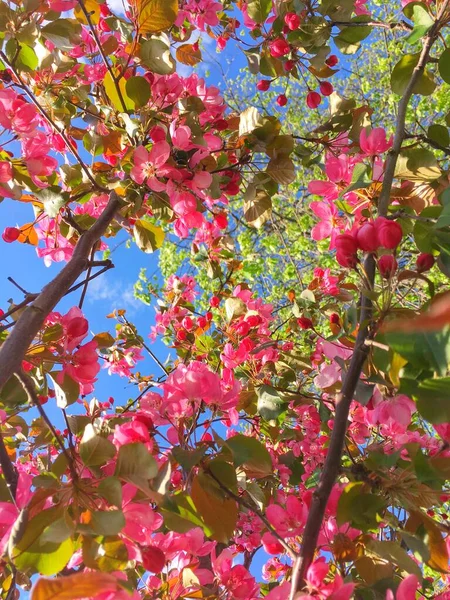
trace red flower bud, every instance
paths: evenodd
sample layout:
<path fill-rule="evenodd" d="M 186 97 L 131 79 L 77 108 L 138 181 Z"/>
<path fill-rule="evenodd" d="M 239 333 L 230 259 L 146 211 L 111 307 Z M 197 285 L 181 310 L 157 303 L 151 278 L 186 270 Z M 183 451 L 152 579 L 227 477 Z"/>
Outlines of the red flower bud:
<path fill-rule="evenodd" d="M 327 66 L 331 67 L 330 68 L 335 66 L 337 65 L 339 61 L 337 56 L 335 55 L 330 55 L 326 60 L 325 62 Z"/>
<path fill-rule="evenodd" d="M 292 12 L 285 14 L 284 21 L 288 28 L 292 31 L 297 30 L 301 22 L 300 16 L 295 13 Z"/>
<path fill-rule="evenodd" d="M 301 317 L 297 319 L 297 322 L 301 329 L 307 330 L 308 329 L 312 329 L 313 327 L 313 325 L 312 320 L 306 317 Z"/>
<path fill-rule="evenodd" d="M 210 306 L 214 308 L 218 307 L 220 303 L 220 301 L 219 297 L 215 296 L 213 296 L 210 300 Z"/>
<path fill-rule="evenodd" d="M 403 235 L 401 226 L 397 222 L 389 220 L 383 217 L 378 217 L 375 222 L 375 224 L 379 245 L 387 249 L 395 249 L 401 241 Z"/>
<path fill-rule="evenodd" d="M 376 251 L 379 245 L 376 228 L 373 223 L 366 223 L 360 227 L 356 234 L 356 240 L 360 249 L 366 252 L 372 252 Z"/>
<path fill-rule="evenodd" d="M 21 233 L 19 229 L 14 227 L 6 227 L 2 235 L 2 239 L 7 243 L 11 243 L 17 240 Z"/>
<path fill-rule="evenodd" d="M 325 81 L 320 83 L 320 91 L 323 96 L 329 96 L 332 94 L 334 89 L 332 84 L 329 81 Z"/>
<path fill-rule="evenodd" d="M 378 261 L 378 268 L 383 278 L 388 279 L 395 273 L 398 267 L 398 263 L 393 255 L 382 255 Z"/>
<path fill-rule="evenodd" d="M 284 38 L 278 38 L 271 43 L 269 49 L 271 56 L 276 57 L 281 57 L 289 54 L 290 50 L 290 46 Z"/>
<path fill-rule="evenodd" d="M 336 237 L 335 244 L 337 252 L 348 255 L 356 255 L 358 249 L 358 245 L 356 239 L 352 235 L 348 234 L 341 234 Z"/>
<path fill-rule="evenodd" d="M 270 88 L 271 82 L 270 80 L 261 80 L 257 82 L 256 86 L 258 90 L 262 91 L 266 91 Z"/>
<path fill-rule="evenodd" d="M 416 263 L 417 271 L 420 273 L 427 271 L 432 268 L 435 262 L 433 255 L 425 253 L 421 253 L 417 258 Z"/>
<path fill-rule="evenodd" d="M 285 106 L 287 104 L 288 100 L 286 96 L 287 95 L 282 94 L 278 96 L 276 100 L 277 104 L 281 107 Z"/>
<path fill-rule="evenodd" d="M 338 314 L 336 313 L 332 313 L 329 318 L 330 323 L 339 325 L 340 323 L 340 318 Z"/>
<path fill-rule="evenodd" d="M 310 109 L 314 109 L 318 107 L 322 100 L 321 95 L 314 91 L 312 91 L 308 93 L 306 100 L 307 105 Z"/>
<path fill-rule="evenodd" d="M 283 67 L 284 71 L 288 72 L 292 70 L 295 67 L 296 63 L 294 60 L 290 59 L 291 60 L 287 60 L 283 65 Z"/>
<path fill-rule="evenodd" d="M 165 565 L 165 556 L 163 552 L 156 546 L 151 545 L 141 549 L 142 563 L 145 569 L 150 572 L 155 573 L 160 573 L 163 569 Z"/>

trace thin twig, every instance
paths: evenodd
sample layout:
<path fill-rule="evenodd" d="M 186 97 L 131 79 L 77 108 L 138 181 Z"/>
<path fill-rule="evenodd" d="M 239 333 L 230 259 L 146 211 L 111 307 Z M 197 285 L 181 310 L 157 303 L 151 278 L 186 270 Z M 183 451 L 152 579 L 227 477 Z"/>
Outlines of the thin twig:
<path fill-rule="evenodd" d="M 65 447 L 65 446 L 42 406 L 37 395 L 34 382 L 31 377 L 21 370 L 14 374 L 21 384 L 27 396 L 30 405 L 35 406 L 44 421 L 54 437 L 58 444 L 67 461 L 68 465 L 73 481 L 77 481 L 78 477 L 74 464 L 73 458 Z"/>

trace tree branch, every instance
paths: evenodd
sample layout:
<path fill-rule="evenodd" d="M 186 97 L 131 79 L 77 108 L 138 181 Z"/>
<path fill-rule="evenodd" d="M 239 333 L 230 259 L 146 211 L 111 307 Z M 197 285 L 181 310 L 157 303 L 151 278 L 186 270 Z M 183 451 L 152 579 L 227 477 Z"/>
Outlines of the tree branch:
<path fill-rule="evenodd" d="M 120 199 L 114 191 L 110 194 L 109 203 L 94 225 L 80 237 L 75 248 L 72 258 L 54 279 L 46 285 L 36 299 L 24 311 L 17 321 L 12 331 L 0 349 L 0 390 L 14 373 L 20 370 L 22 361 L 28 348 L 42 326 L 47 316 L 70 288 L 81 274 L 89 266 L 89 257 L 92 249 L 106 230 L 120 206 Z"/>
<path fill-rule="evenodd" d="M 370 346 L 365 343 L 375 334 L 372 325 L 372 301 L 362 293 L 360 303 L 361 309 L 359 321 L 360 325 L 348 371 L 344 379 L 340 393 L 336 396 L 336 412 L 328 451 L 318 487 L 314 492 L 304 532 L 301 553 L 294 563 L 291 583 L 290 600 L 294 600 L 297 591 L 302 589 L 306 573 L 313 560 L 319 535 L 328 501 L 339 472 L 345 437 L 347 431 L 349 410 Z M 394 142 L 386 163 L 382 189 L 378 203 L 378 216 L 386 216 L 397 163 L 405 136 L 405 123 L 408 104 L 414 92 L 414 88 L 428 61 L 431 48 L 438 36 L 442 18 L 448 7 L 450 0 L 444 0 L 436 20 L 425 39 L 421 55 L 399 104 Z M 372 287 L 375 280 L 375 259 L 372 253 L 365 258 L 364 269 L 368 284 Z"/>

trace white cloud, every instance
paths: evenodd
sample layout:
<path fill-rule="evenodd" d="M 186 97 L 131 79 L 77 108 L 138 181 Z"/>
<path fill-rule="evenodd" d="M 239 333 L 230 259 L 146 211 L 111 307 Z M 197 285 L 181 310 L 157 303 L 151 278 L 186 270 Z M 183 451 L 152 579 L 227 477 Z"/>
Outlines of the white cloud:
<path fill-rule="evenodd" d="M 87 297 L 89 303 L 102 302 L 106 305 L 108 311 L 109 310 L 124 308 L 130 312 L 134 312 L 140 309 L 144 306 L 141 301 L 134 297 L 133 284 L 126 284 L 119 280 L 113 281 L 100 277 L 90 282 Z"/>
<path fill-rule="evenodd" d="M 124 14 L 124 4 L 126 7 L 126 0 L 107 0 L 107 3 L 109 7 L 112 11 L 113 12 L 117 14 Z"/>

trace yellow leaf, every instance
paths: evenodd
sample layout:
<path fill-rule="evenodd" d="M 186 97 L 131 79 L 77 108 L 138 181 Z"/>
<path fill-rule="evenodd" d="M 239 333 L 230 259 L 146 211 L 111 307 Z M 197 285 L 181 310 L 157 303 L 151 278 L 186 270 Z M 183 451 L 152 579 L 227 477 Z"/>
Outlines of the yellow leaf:
<path fill-rule="evenodd" d="M 21 233 L 17 239 L 18 242 L 23 243 L 27 243 L 36 246 L 38 245 L 38 237 L 33 225 L 33 223 L 26 223 L 19 228 Z"/>
<path fill-rule="evenodd" d="M 139 34 L 156 33 L 168 29 L 175 21 L 178 14 L 178 0 L 131 0 L 130 3 L 133 8 L 135 17 L 137 30 Z"/>
<path fill-rule="evenodd" d="M 126 80 L 122 78 L 115 82 L 109 71 L 105 75 L 103 82 L 106 94 L 112 105 L 118 112 L 125 112 L 134 108 L 134 103 L 128 96 L 126 92 Z"/>
<path fill-rule="evenodd" d="M 99 24 L 100 16 L 100 7 L 102 3 L 97 0 L 83 0 L 83 4 L 86 10 L 89 14 L 91 23 L 95 25 Z M 78 21 L 86 25 L 89 24 L 78 2 L 74 10 L 74 14 Z"/>
<path fill-rule="evenodd" d="M 160 248 L 165 238 L 165 233 L 162 228 L 154 225 L 147 221 L 141 220 L 137 220 L 134 225 L 133 230 L 134 237 L 137 245 L 140 249 L 147 253 L 151 253 Z"/>
<path fill-rule="evenodd" d="M 206 526 L 212 531 L 211 537 L 216 540 L 223 543 L 227 543 L 233 534 L 236 525 L 238 514 L 238 510 L 236 502 L 230 498 L 221 498 L 206 491 L 202 485 L 198 475 L 193 480 L 191 491 L 191 497 Z"/>
<path fill-rule="evenodd" d="M 176 53 L 176 57 L 178 61 L 189 66 L 193 66 L 197 64 L 201 61 L 202 57 L 201 53 L 198 47 L 191 44 L 183 44 L 177 48 Z"/>
<path fill-rule="evenodd" d="M 30 600 L 73 600 L 81 598 L 88 598 L 92 596 L 96 596 L 101 593 L 117 591 L 118 587 L 117 579 L 112 574 L 97 572 L 89 572 L 56 578 L 40 578 L 36 583 L 32 590 Z"/>

